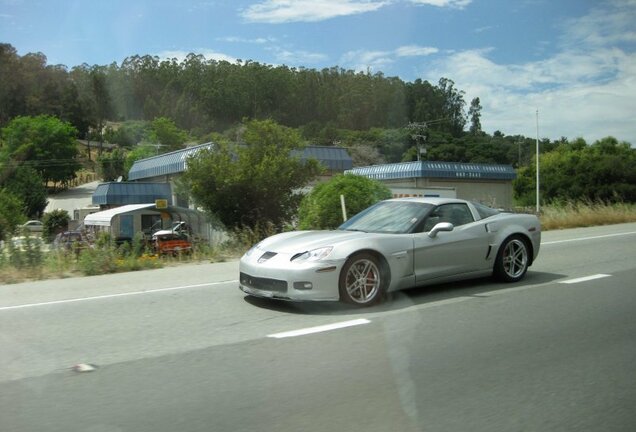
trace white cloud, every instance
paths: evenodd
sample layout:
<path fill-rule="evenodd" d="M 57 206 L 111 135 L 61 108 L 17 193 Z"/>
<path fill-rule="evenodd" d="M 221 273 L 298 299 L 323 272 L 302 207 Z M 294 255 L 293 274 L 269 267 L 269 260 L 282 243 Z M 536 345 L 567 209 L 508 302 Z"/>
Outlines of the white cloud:
<path fill-rule="evenodd" d="M 496 27 L 494 26 L 483 26 L 475 29 L 474 30 L 475 33 L 481 33 L 492 30 Z"/>
<path fill-rule="evenodd" d="M 410 45 L 404 46 L 398 48 L 394 53 L 399 57 L 425 56 L 437 53 L 439 50 L 433 47 L 426 47 L 414 45 Z"/>
<path fill-rule="evenodd" d="M 276 38 L 253 38 L 251 39 L 239 37 L 230 36 L 228 37 L 217 38 L 216 40 L 225 42 L 234 43 L 257 44 L 265 44 L 269 42 L 275 42 Z"/>
<path fill-rule="evenodd" d="M 439 7 L 446 7 L 462 9 L 468 5 L 473 1 L 471 0 L 409 0 L 413 3 L 419 5 L 427 5 Z"/>
<path fill-rule="evenodd" d="M 636 13 L 636 0 L 616 0 L 609 2 L 609 7 L 593 9 L 588 15 L 578 18 L 570 19 L 565 22 L 565 30 L 563 41 L 565 46 L 573 47 L 590 46 L 597 47 L 620 43 L 636 43 L 636 27 L 634 27 L 634 17 Z"/>
<path fill-rule="evenodd" d="M 326 61 L 328 58 L 325 54 L 308 52 L 300 50 L 292 51 L 280 48 L 271 48 L 270 51 L 273 51 L 277 61 L 284 64 L 293 65 L 313 64 Z"/>
<path fill-rule="evenodd" d="M 394 62 L 394 52 L 390 51 L 370 51 L 359 50 L 355 51 L 349 51 L 342 56 L 339 63 L 348 68 L 358 71 L 366 72 L 368 70 L 374 71 L 379 71 L 383 69 L 388 65 Z"/>
<path fill-rule="evenodd" d="M 253 5 L 241 12 L 241 16 L 250 22 L 280 23 L 293 22 L 314 22 L 321 21 L 336 17 L 351 15 L 375 11 L 390 3 L 390 1 L 364 0 L 266 0 Z"/>
<path fill-rule="evenodd" d="M 541 60 L 519 64 L 499 64 L 489 58 L 493 49 L 472 50 L 453 53 L 434 63 L 433 70 L 426 70 L 429 77 L 448 77 L 454 80 L 458 88 L 465 90 L 467 104 L 474 97 L 480 97 L 482 105 L 482 125 L 488 133 L 498 129 L 506 134 L 536 135 L 535 110 L 539 110 L 539 136 L 556 139 L 562 136 L 573 138 L 581 136 L 590 142 L 609 135 L 636 145 L 636 123 L 633 118 L 636 111 L 636 52 L 623 46 L 634 38 L 626 16 L 634 16 L 636 2 L 632 2 L 627 11 L 624 3 L 607 11 L 594 10 L 586 16 L 565 23 L 560 52 Z"/>
<path fill-rule="evenodd" d="M 436 47 L 427 47 L 415 45 L 406 45 L 393 50 L 389 50 L 385 51 L 379 50 L 374 51 L 362 50 L 349 51 L 342 56 L 339 63 L 344 67 L 359 71 L 366 72 L 367 70 L 376 71 L 381 71 L 396 61 L 396 57 L 419 57 L 428 56 L 440 52 Z"/>
<path fill-rule="evenodd" d="M 171 50 L 159 52 L 157 56 L 162 59 L 170 59 L 174 58 L 181 63 L 191 53 L 198 55 L 202 55 L 205 59 L 209 60 L 226 61 L 232 63 L 236 62 L 236 58 L 225 54 L 216 52 L 212 50 L 206 49 L 200 49 L 196 50 L 189 51 L 177 50 Z"/>

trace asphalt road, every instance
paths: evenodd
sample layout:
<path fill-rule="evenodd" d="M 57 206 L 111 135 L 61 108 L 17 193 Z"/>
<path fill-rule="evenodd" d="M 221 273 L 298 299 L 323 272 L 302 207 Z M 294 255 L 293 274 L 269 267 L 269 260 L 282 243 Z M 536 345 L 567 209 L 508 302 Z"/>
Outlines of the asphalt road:
<path fill-rule="evenodd" d="M 411 290 L 396 294 L 391 301 L 372 309 L 353 309 L 337 304 L 292 304 L 248 298 L 237 289 L 237 263 L 191 265 L 145 272 L 0 286 L 0 431 L 439 431 L 636 431 L 636 223 L 545 233 L 539 258 L 521 284 L 497 284 L 488 279 Z M 96 364 L 97 370 L 81 374 L 70 369 L 78 363 Z"/>

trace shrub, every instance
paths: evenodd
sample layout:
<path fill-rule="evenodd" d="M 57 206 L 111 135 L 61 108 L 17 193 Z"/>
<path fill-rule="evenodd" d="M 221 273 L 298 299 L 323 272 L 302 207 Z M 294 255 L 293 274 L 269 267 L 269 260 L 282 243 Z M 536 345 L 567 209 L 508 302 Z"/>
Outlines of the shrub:
<path fill-rule="evenodd" d="M 113 273 L 117 271 L 117 265 L 116 261 L 117 257 L 114 248 L 110 247 L 102 248 L 86 249 L 81 252 L 78 258 L 78 267 L 81 272 L 86 275 L 96 275 L 100 274 Z"/>
<path fill-rule="evenodd" d="M 365 177 L 349 174 L 335 176 L 330 181 L 318 185 L 301 201 L 298 224 L 300 229 L 334 229 L 343 222 L 342 217 L 340 195 L 344 195 L 346 204 L 347 216 L 351 217 L 380 200 L 391 198 L 391 192 L 386 186 L 374 180 Z"/>
<path fill-rule="evenodd" d="M 67 211 L 59 209 L 61 210 L 54 210 L 48 213 L 45 213 L 42 219 L 43 225 L 43 238 L 50 242 L 55 236 L 57 234 L 68 229 L 68 225 L 70 221 L 70 217 Z"/>

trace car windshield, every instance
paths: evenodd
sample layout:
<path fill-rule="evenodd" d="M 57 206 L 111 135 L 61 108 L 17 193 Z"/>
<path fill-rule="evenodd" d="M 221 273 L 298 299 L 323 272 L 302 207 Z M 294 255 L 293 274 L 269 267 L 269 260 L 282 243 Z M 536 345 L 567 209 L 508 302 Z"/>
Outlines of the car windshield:
<path fill-rule="evenodd" d="M 350 219 L 338 228 L 341 230 L 371 232 L 376 233 L 394 233 L 398 234 L 411 232 L 430 210 L 434 206 L 425 203 L 408 201 L 385 201 L 377 204 L 358 214 Z"/>

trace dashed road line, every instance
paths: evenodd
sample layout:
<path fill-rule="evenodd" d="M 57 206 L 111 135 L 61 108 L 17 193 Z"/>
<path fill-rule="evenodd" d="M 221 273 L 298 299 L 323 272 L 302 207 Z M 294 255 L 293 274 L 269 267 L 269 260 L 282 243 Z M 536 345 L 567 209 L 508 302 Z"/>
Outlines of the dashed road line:
<path fill-rule="evenodd" d="M 596 275 L 591 275 L 589 276 L 572 279 L 562 281 L 558 282 L 561 284 L 572 284 L 593 280 L 600 279 L 602 278 L 611 277 L 611 275 L 605 274 L 594 274 Z"/>
<path fill-rule="evenodd" d="M 543 242 L 541 242 L 541 246 L 548 245 L 564 243 L 572 242 L 589 240 L 607 238 L 636 234 L 636 230 L 632 232 L 628 232 L 611 234 L 595 236 L 577 238 L 562 240 Z"/>
<path fill-rule="evenodd" d="M 63 304 L 105 299 L 146 294 L 158 293 L 172 291 L 203 287 L 232 283 L 238 283 L 238 280 L 230 280 L 226 281 L 208 283 L 182 286 L 163 288 L 141 291 L 126 292 L 122 293 L 104 295 L 60 300 L 36 303 L 24 304 L 0 307 L 0 311 L 20 309 L 43 306 Z"/>
<path fill-rule="evenodd" d="M 357 319 L 355 320 L 347 321 L 331 324 L 313 327 L 290 331 L 278 333 L 267 335 L 267 337 L 279 339 L 282 338 L 294 337 L 324 332 L 338 329 L 361 325 L 370 323 L 371 321 L 367 319 Z"/>

